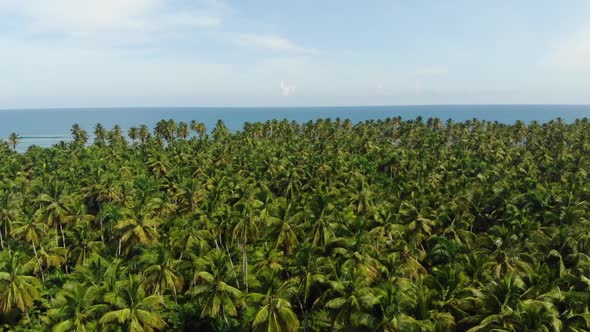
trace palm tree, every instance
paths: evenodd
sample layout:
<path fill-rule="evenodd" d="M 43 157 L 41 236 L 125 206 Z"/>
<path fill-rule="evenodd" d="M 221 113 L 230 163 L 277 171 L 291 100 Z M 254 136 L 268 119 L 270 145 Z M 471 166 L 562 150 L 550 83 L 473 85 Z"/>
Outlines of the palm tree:
<path fill-rule="evenodd" d="M 161 295 L 154 295 L 146 296 L 145 292 L 142 286 L 142 282 L 138 277 L 130 276 L 128 280 L 124 280 L 117 282 L 113 291 L 108 293 L 104 296 L 105 301 L 110 307 L 104 315 L 100 318 L 99 322 L 104 329 L 108 327 L 118 327 L 131 332 L 150 332 L 163 330 L 167 325 L 160 315 L 160 310 L 165 303 Z"/>
<path fill-rule="evenodd" d="M 477 321 L 479 324 L 471 330 L 476 331 L 498 324 L 503 324 L 503 321 L 507 319 L 517 307 L 520 297 L 524 291 L 525 285 L 521 278 L 513 274 L 509 274 L 498 280 L 493 280 L 480 291 L 475 291 L 475 297 L 478 302 L 481 309 L 478 314 L 469 318 L 470 321 Z"/>
<path fill-rule="evenodd" d="M 166 129 L 167 121 L 165 120 L 161 120 L 157 122 L 153 130 L 153 133 L 156 138 L 161 141 L 162 140 L 165 138 L 166 134 Z"/>
<path fill-rule="evenodd" d="M 47 271 L 52 268 L 57 268 L 61 267 L 65 265 L 66 267 L 66 274 L 68 270 L 66 265 L 67 259 L 68 252 L 67 248 L 61 247 L 57 244 L 49 239 L 45 238 L 39 245 L 39 249 L 37 253 L 37 260 L 40 264 L 38 268 L 35 272 L 40 272 L 42 266 L 46 272 Z"/>
<path fill-rule="evenodd" d="M 141 125 L 138 130 L 138 136 L 141 142 L 141 144 L 145 144 L 147 140 L 150 136 L 149 130 L 147 126 L 145 125 Z"/>
<path fill-rule="evenodd" d="M 20 211 L 21 200 L 19 196 L 12 192 L 7 190 L 0 190 L 0 248 L 4 249 L 5 240 L 9 247 L 9 243 L 7 240 L 9 239 L 11 231 L 13 225 L 19 217 Z"/>
<path fill-rule="evenodd" d="M 108 308 L 107 305 L 99 303 L 100 295 L 100 290 L 95 286 L 91 286 L 79 283 L 66 283 L 51 304 L 51 308 L 47 312 L 52 332 L 65 332 L 94 331 L 99 329 L 98 324 L 98 320 L 101 314 Z"/>
<path fill-rule="evenodd" d="M 502 314 L 494 315 L 486 317 L 480 324 L 468 330 L 470 332 L 475 332 L 493 330 L 528 331 L 562 331 L 562 324 L 557 311 L 551 303 L 535 300 L 519 301 L 517 306 L 514 311 L 503 312 Z"/>
<path fill-rule="evenodd" d="M 166 121 L 166 123 L 164 133 L 164 137 L 168 143 L 169 143 L 175 140 L 177 132 L 178 132 L 178 127 L 176 123 L 173 119 L 170 119 Z"/>
<path fill-rule="evenodd" d="M 442 310 L 442 305 L 443 301 L 437 301 L 437 292 L 426 285 L 425 279 L 420 278 L 416 283 L 409 282 L 409 279 L 400 279 L 397 286 L 403 291 L 403 297 L 400 297 L 400 315 L 398 315 L 389 323 L 390 327 L 403 330 L 409 330 L 446 331 L 450 331 L 454 330 L 456 325 L 454 316 Z"/>
<path fill-rule="evenodd" d="M 333 204 L 335 193 L 326 193 L 320 190 L 316 194 L 315 192 L 310 205 L 305 212 L 306 217 L 311 217 L 311 223 L 313 244 L 320 247 L 324 247 L 334 236 L 333 227 L 333 222 L 336 221 L 336 208 Z"/>
<path fill-rule="evenodd" d="M 257 239 L 259 232 L 259 224 L 261 220 L 259 209 L 263 206 L 263 202 L 251 196 L 254 193 L 249 193 L 234 205 L 234 213 L 238 220 L 233 229 L 233 236 L 237 241 L 242 251 L 242 271 L 245 288 L 248 292 L 248 264 L 247 247 L 248 243 Z"/>
<path fill-rule="evenodd" d="M 144 124 L 131 134 L 135 144 L 127 145 L 119 126 L 109 134 L 98 124 L 96 144 L 85 149 L 73 142 L 48 148 L 32 147 L 22 154 L 12 152 L 7 142 L 0 150 L 0 323 L 5 330 L 103 330 L 107 331 L 150 330 L 257 330 L 428 331 L 585 331 L 590 329 L 590 236 L 589 191 L 590 121 L 585 119 L 513 125 L 477 120 L 458 122 L 395 117 L 356 123 L 340 119 L 321 119 L 304 123 L 273 120 L 244 124 L 241 130 L 232 132 L 220 120 L 209 141 L 204 124 L 191 120 L 189 134 L 186 123 L 163 120 L 156 127 L 154 139 Z M 83 129 L 73 126 L 74 140 Z M 30 326 L 23 326 L 25 315 L 30 315 Z"/>
<path fill-rule="evenodd" d="M 197 260 L 197 270 L 193 276 L 192 286 L 188 293 L 196 299 L 202 308 L 200 316 L 202 318 L 208 317 L 215 318 L 222 317 L 228 325 L 227 316 L 237 316 L 239 307 L 243 306 L 242 292 L 226 283 L 232 279 L 234 273 L 228 265 L 228 259 L 222 251 L 212 250 L 209 254 Z"/>
<path fill-rule="evenodd" d="M 107 136 L 107 132 L 105 128 L 99 123 L 97 123 L 94 128 L 94 132 L 95 138 L 94 143 L 98 145 L 105 144 Z"/>
<path fill-rule="evenodd" d="M 200 122 L 196 122 L 195 120 L 191 120 L 190 125 L 191 130 L 193 130 L 198 136 L 201 141 L 205 139 L 206 135 L 206 127 L 204 123 Z"/>
<path fill-rule="evenodd" d="M 46 219 L 48 226 L 54 226 L 61 234 L 63 247 L 66 248 L 64 225 L 69 219 L 69 207 L 73 204 L 72 199 L 67 193 L 64 185 L 56 181 L 52 181 L 49 187 L 49 193 L 44 193 L 38 196 L 37 201 L 42 207 L 39 211 L 42 216 Z"/>
<path fill-rule="evenodd" d="M 330 291 L 326 292 L 323 297 L 324 307 L 331 312 L 331 325 L 333 330 L 335 324 L 350 327 L 365 327 L 369 328 L 377 324 L 377 319 L 372 314 L 375 306 L 379 305 L 379 300 L 368 283 L 367 278 L 356 270 L 351 271 L 353 272 L 343 271 L 343 278 L 329 281 L 330 287 Z"/>
<path fill-rule="evenodd" d="M 14 151 L 15 149 L 16 151 L 16 146 L 19 144 L 20 140 L 20 136 L 14 132 L 10 134 L 8 138 L 8 142 Z"/>
<path fill-rule="evenodd" d="M 177 132 L 176 134 L 179 138 L 184 140 L 187 139 L 190 134 L 190 130 L 189 125 L 185 122 L 181 122 L 183 121 L 179 122 L 177 128 Z"/>
<path fill-rule="evenodd" d="M 559 318 L 559 314 L 556 308 L 549 302 L 534 300 L 523 300 L 517 305 L 517 309 L 514 313 L 512 327 L 518 331 L 562 331 L 562 323 Z"/>
<path fill-rule="evenodd" d="M 219 119 L 216 123 L 216 125 L 212 131 L 212 136 L 215 141 L 219 141 L 224 139 L 225 138 L 229 135 L 229 132 L 223 120 Z"/>
<path fill-rule="evenodd" d="M 149 167 L 156 177 L 160 178 L 168 174 L 172 168 L 172 166 L 168 158 L 164 155 L 156 154 L 158 155 L 152 155 L 148 156 L 147 165 Z"/>
<path fill-rule="evenodd" d="M 88 135 L 86 131 L 87 130 L 82 129 L 77 123 L 72 126 L 71 133 L 75 144 L 82 146 L 86 144 L 88 140 Z"/>
<path fill-rule="evenodd" d="M 326 274 L 330 271 L 325 259 L 317 258 L 319 251 L 317 247 L 308 244 L 303 246 L 296 254 L 295 259 L 294 275 L 299 276 L 293 280 L 297 283 L 297 301 L 300 309 L 303 315 L 303 330 L 306 331 L 309 329 L 309 315 L 311 307 L 318 296 L 317 289 L 326 284 L 327 280 Z"/>
<path fill-rule="evenodd" d="M 279 332 L 286 331 L 298 331 L 299 327 L 299 321 L 296 314 L 292 309 L 289 299 L 295 295 L 297 291 L 297 283 L 290 280 L 283 282 L 278 276 L 276 271 L 270 271 L 267 273 L 261 273 L 259 276 L 261 280 L 260 288 L 266 291 L 263 293 L 251 293 L 246 296 L 249 300 L 257 304 L 259 308 L 253 319 L 252 327 L 254 331 L 275 331 Z"/>
<path fill-rule="evenodd" d="M 71 229 L 72 233 L 77 235 L 75 237 L 71 237 L 70 242 L 71 244 L 67 253 L 68 263 L 72 263 L 76 266 L 85 265 L 88 260 L 92 258 L 93 254 L 97 254 L 106 248 L 105 241 L 101 239 L 102 233 L 100 230 L 94 229 L 90 223 L 79 222 L 74 224 Z"/>
<path fill-rule="evenodd" d="M 291 304 L 287 300 L 277 296 L 268 295 L 263 301 L 262 307 L 257 313 L 253 321 L 253 326 L 254 331 L 285 332 L 294 332 L 299 330 L 299 321 L 296 315 L 291 308 Z"/>
<path fill-rule="evenodd" d="M 116 146 L 121 145 L 126 145 L 127 141 L 126 143 L 121 127 L 119 125 L 115 125 L 107 134 L 107 137 L 110 145 Z"/>
<path fill-rule="evenodd" d="M 139 129 L 136 127 L 133 126 L 128 129 L 128 137 L 131 139 L 132 143 L 135 143 L 135 141 L 139 136 Z"/>
<path fill-rule="evenodd" d="M 167 120 L 162 120 L 157 123 L 154 129 L 154 134 L 159 140 L 164 139 L 167 143 L 171 143 L 175 139 L 178 128 L 176 122 L 172 119 Z"/>
<path fill-rule="evenodd" d="M 25 215 L 24 218 L 18 221 L 13 229 L 13 236 L 18 239 L 26 243 L 27 242 L 31 244 L 34 254 L 36 260 L 42 277 L 42 281 L 45 282 L 45 278 L 41 262 L 38 254 L 37 247 L 48 230 L 48 226 L 44 223 L 40 221 L 34 216 Z"/>
<path fill-rule="evenodd" d="M 121 211 L 122 217 L 115 226 L 114 229 L 119 235 L 119 246 L 118 253 L 120 256 L 122 247 L 130 248 L 137 244 L 150 244 L 155 242 L 159 236 L 157 228 L 160 222 L 159 218 L 156 216 L 152 206 L 148 204 L 147 205 L 135 206 L 130 208 L 126 208 Z"/>
<path fill-rule="evenodd" d="M 202 202 L 205 198 L 204 184 L 197 179 L 193 178 L 188 178 L 190 179 L 185 179 L 176 184 L 173 185 L 170 192 L 174 197 L 180 207 L 185 209 L 189 212 L 195 212 L 198 203 Z"/>
<path fill-rule="evenodd" d="M 38 279 L 33 276 L 29 275 L 34 266 L 28 262 L 26 258 L 17 252 L 10 253 L 5 251 L 0 256 L 0 312 L 4 313 L 8 313 L 17 308 L 28 316 L 28 308 L 33 307 L 33 301 L 37 299 L 40 295 L 38 290 L 41 288 Z"/>
<path fill-rule="evenodd" d="M 176 253 L 180 252 L 179 259 L 181 262 L 186 253 L 195 248 L 197 253 L 204 253 L 210 248 L 209 241 L 211 240 L 212 236 L 208 229 L 205 229 L 205 223 L 203 222 L 204 216 L 187 219 L 177 219 L 174 221 L 170 231 L 171 238 L 177 239 L 172 245 Z"/>
<path fill-rule="evenodd" d="M 164 295 L 165 292 L 170 291 L 175 299 L 182 289 L 183 283 L 183 278 L 174 270 L 177 263 L 172 256 L 172 250 L 161 245 L 159 245 L 144 253 L 141 258 L 142 264 L 147 267 L 144 270 L 145 283 L 147 291 L 154 295 Z"/>
<path fill-rule="evenodd" d="M 276 247 L 282 247 L 286 254 L 291 254 L 293 248 L 298 243 L 302 233 L 299 223 L 303 220 L 304 216 L 302 211 L 296 211 L 292 204 L 284 198 L 279 198 L 269 206 L 269 217 L 266 219 L 268 224 L 271 237 L 272 238 L 276 239 Z"/>

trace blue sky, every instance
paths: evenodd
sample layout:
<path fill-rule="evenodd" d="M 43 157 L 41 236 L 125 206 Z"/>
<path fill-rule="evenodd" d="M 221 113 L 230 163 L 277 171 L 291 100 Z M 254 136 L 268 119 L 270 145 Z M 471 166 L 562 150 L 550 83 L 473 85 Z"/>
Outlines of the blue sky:
<path fill-rule="evenodd" d="M 590 103 L 590 0 L 546 1 L 542 0 L 496 1 L 317 0 L 279 1 L 245 0 L 0 0 L 0 108 L 148 106 L 258 106 L 426 104 L 473 103 Z"/>

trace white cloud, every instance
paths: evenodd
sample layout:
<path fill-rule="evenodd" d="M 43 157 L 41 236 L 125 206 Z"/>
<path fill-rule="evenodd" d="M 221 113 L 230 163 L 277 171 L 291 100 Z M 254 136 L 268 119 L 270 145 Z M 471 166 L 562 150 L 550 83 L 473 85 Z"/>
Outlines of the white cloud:
<path fill-rule="evenodd" d="M 274 51 L 287 51 L 305 53 L 313 53 L 317 52 L 316 50 L 299 46 L 287 38 L 285 37 L 273 35 L 251 34 L 242 34 L 238 36 L 237 42 L 243 45 L 273 50 Z"/>
<path fill-rule="evenodd" d="M 27 0 L 0 0 L 0 13 L 8 13 L 25 19 L 31 32 L 57 32 L 69 35 L 83 35 L 96 32 L 121 31 L 154 30 L 154 26 L 163 29 L 174 27 L 191 27 L 216 26 L 221 24 L 221 17 L 207 8 L 191 11 L 175 11 L 168 7 L 164 0 Z"/>
<path fill-rule="evenodd" d="M 163 18 L 161 23 L 172 26 L 201 27 L 208 27 L 219 26 L 223 23 L 221 17 L 209 15 L 201 14 L 196 14 L 188 12 L 182 12 L 166 16 Z"/>
<path fill-rule="evenodd" d="M 40 0 L 8 0 L 3 2 L 9 5 L 14 11 L 29 20 L 32 25 L 41 29 L 56 29 L 71 32 L 82 30 L 123 29 L 134 28 L 144 24 L 144 16 L 147 12 L 156 8 L 160 5 L 159 0 L 54 0 L 50 1 Z"/>
<path fill-rule="evenodd" d="M 590 69 L 590 25 L 588 25 L 570 38 L 566 40 L 556 47 L 556 49 L 549 53 L 549 55 L 542 60 L 543 64 L 553 67 L 570 70 L 586 69 Z"/>
<path fill-rule="evenodd" d="M 285 82 L 286 81 L 281 81 L 279 87 L 280 87 L 281 95 L 285 97 L 287 97 L 294 93 L 296 89 L 296 86 L 290 84 Z"/>
<path fill-rule="evenodd" d="M 448 67 L 440 65 L 435 65 L 431 66 L 427 66 L 421 67 L 416 70 L 416 74 L 422 76 L 439 76 L 446 75 L 450 72 L 449 71 Z"/>

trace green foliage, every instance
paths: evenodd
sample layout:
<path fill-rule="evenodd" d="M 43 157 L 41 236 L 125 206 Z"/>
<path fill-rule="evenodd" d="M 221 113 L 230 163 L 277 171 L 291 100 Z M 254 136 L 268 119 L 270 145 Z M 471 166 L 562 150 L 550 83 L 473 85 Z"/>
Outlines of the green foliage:
<path fill-rule="evenodd" d="M 129 128 L 127 141 L 120 126 L 108 130 L 98 123 L 92 130 L 94 140 L 78 125 L 72 126 L 72 142 L 47 148 L 32 147 L 23 155 L 13 151 L 20 138 L 15 133 L 0 148 L 0 325 L 2 330 L 21 331 L 351 331 L 590 331 L 590 122 L 583 118 L 568 125 L 559 119 L 545 124 L 517 122 L 511 125 L 475 120 L 458 123 L 436 119 L 402 121 L 399 117 L 353 124 L 350 120 L 323 119 L 303 124 L 279 120 L 244 124 L 243 130 L 232 132 L 220 120 L 209 133 L 202 122 L 159 121 L 151 134 L 145 125 Z"/>

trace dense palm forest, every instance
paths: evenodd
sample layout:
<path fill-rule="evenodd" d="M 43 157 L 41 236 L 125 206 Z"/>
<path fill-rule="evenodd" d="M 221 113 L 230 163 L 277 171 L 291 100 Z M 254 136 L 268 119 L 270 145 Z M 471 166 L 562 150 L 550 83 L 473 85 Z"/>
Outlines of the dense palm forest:
<path fill-rule="evenodd" d="M 285 121 L 246 123 L 240 131 L 230 132 L 221 120 L 209 131 L 202 122 L 160 121 L 152 132 L 145 126 L 130 128 L 126 134 L 117 126 L 108 130 L 98 123 L 91 134 L 77 125 L 72 126 L 72 141 L 49 148 L 30 147 L 25 154 L 13 152 L 19 138 L 15 133 L 0 148 L 0 322 L 5 330 L 18 331 L 532 331 L 590 331 L 590 123 L 586 118 L 567 125 L 559 119 L 546 124 L 518 122 L 512 125 L 474 120 L 463 122 L 392 118 L 355 124 L 347 120 L 327 119 L 303 124 Z"/>

